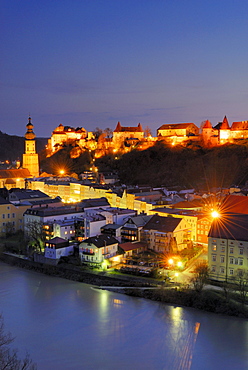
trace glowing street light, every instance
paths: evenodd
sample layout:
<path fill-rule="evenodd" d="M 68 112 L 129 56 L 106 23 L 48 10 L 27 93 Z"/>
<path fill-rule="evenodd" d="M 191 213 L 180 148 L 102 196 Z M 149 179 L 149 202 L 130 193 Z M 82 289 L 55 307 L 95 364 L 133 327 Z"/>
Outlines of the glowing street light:
<path fill-rule="evenodd" d="M 211 215 L 213 218 L 217 218 L 221 216 L 220 215 L 215 209 L 214 211 L 212 211 Z"/>
<path fill-rule="evenodd" d="M 174 260 L 172 258 L 168 260 L 169 265 L 173 265 L 174 264 Z"/>

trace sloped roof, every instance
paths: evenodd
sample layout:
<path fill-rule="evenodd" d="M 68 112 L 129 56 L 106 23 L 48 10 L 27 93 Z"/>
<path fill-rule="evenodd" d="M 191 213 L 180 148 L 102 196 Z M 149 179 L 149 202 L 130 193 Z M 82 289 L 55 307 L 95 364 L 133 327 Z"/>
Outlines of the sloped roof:
<path fill-rule="evenodd" d="M 145 225 L 152 217 L 152 215 L 145 215 L 139 214 L 138 216 L 134 216 L 129 218 L 129 220 L 125 223 L 125 227 L 128 226 L 128 223 L 132 223 L 136 225 L 137 227 L 141 227 Z"/>
<path fill-rule="evenodd" d="M 121 126 L 121 124 L 119 121 L 118 123 L 115 130 L 113 131 L 116 132 L 143 132 L 143 130 L 141 124 L 139 123 L 137 127 L 125 127 Z"/>
<path fill-rule="evenodd" d="M 160 216 L 156 214 L 157 215 L 152 216 L 152 217 L 143 228 L 146 230 L 155 230 L 165 232 L 173 232 L 178 225 L 181 221 L 182 220 L 181 218 L 165 217 Z"/>
<path fill-rule="evenodd" d="M 231 128 L 231 130 L 247 130 L 248 128 L 248 121 L 241 121 L 239 122 L 233 122 Z"/>
<path fill-rule="evenodd" d="M 160 130 L 177 129 L 185 129 L 189 126 L 192 125 L 196 125 L 193 123 L 178 123 L 176 124 L 164 124 L 160 127 L 157 129 Z"/>
<path fill-rule="evenodd" d="M 132 243 L 130 242 L 125 242 L 127 243 L 123 243 L 119 245 L 121 249 L 123 249 L 125 252 L 133 250 L 136 250 L 140 248 L 146 248 L 146 244 L 139 242 Z"/>
<path fill-rule="evenodd" d="M 119 243 L 117 242 L 119 241 L 115 238 L 109 235 L 105 235 L 104 234 L 92 237 L 91 237 L 83 241 L 82 243 L 91 244 L 95 245 L 98 248 L 102 248 L 102 247 L 111 245 Z"/>
<path fill-rule="evenodd" d="M 228 239 L 235 240 L 244 241 L 248 241 L 248 215 L 242 214 L 234 214 L 230 213 L 227 215 L 223 215 L 219 218 L 215 218 L 212 223 L 208 236 L 214 238 Z"/>
<path fill-rule="evenodd" d="M 196 208 L 203 207 L 204 205 L 204 203 L 202 199 L 195 199 L 192 201 L 186 201 L 178 202 L 171 207 L 174 208 L 178 208 L 185 209 Z"/>
<path fill-rule="evenodd" d="M 225 197 L 220 207 L 219 213 L 233 213 L 248 214 L 248 198 L 247 196 L 227 195 L 229 196 Z"/>
<path fill-rule="evenodd" d="M 223 129 L 221 130 L 226 129 L 224 130 L 229 129 L 230 129 L 228 121 L 226 116 L 225 116 L 221 125 L 220 124 L 220 129 Z"/>
<path fill-rule="evenodd" d="M 28 169 L 0 169 L 0 178 L 7 178 L 5 179 L 12 178 L 28 178 L 32 177 Z"/>
<path fill-rule="evenodd" d="M 202 127 L 202 129 L 212 128 L 211 122 L 208 120 L 207 119 Z"/>

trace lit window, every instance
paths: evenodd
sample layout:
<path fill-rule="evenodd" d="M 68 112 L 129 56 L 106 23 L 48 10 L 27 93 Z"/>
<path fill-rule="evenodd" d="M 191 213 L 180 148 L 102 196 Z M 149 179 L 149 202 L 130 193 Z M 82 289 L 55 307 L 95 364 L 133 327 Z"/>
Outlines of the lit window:
<path fill-rule="evenodd" d="M 213 245 L 212 248 L 213 251 L 216 251 L 217 250 L 217 246 L 215 245 Z"/>

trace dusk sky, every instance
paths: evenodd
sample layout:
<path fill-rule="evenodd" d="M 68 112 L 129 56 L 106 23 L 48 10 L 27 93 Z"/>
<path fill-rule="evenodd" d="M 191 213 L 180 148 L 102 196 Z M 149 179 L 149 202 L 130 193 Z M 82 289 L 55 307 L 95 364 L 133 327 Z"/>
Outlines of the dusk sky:
<path fill-rule="evenodd" d="M 248 120 L 248 50 L 247 46 L 248 32 L 248 1 L 244 0 L 176 0 L 33 0 L 0 0 L 0 44 L 1 48 L 0 69 L 1 76 L 0 103 L 0 130 L 11 135 L 24 136 L 29 113 L 37 136 L 48 137 L 60 123 L 74 127 L 83 127 L 90 132 L 97 127 L 114 129 L 119 120 L 123 126 L 137 126 L 139 122 L 145 127 L 149 125 L 154 136 L 158 127 L 165 123 L 194 122 L 198 127 L 203 120 L 209 119 L 214 126 L 226 115 L 230 123 L 241 120 Z"/>

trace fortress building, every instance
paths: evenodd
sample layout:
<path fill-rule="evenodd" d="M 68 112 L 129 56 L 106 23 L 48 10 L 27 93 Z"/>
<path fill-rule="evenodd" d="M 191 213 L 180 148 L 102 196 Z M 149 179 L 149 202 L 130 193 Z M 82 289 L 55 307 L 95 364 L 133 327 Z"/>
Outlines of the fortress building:
<path fill-rule="evenodd" d="M 28 169 L 32 177 L 38 177 L 39 175 L 39 164 L 38 155 L 36 152 L 36 143 L 35 138 L 36 136 L 33 131 L 33 125 L 31 121 L 31 117 L 29 116 L 28 120 L 28 124 L 26 125 L 27 131 L 25 135 L 25 152 L 23 155 L 23 166 L 21 166 L 25 169 Z"/>

